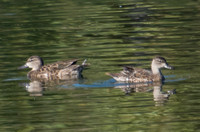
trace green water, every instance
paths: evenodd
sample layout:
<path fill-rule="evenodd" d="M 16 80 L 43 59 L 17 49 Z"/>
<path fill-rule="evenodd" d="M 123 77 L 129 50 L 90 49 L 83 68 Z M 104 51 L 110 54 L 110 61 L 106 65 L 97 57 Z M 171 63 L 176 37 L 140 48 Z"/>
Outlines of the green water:
<path fill-rule="evenodd" d="M 200 127 L 200 92 L 199 88 L 200 58 L 200 2 L 193 0 L 169 1 L 154 0 L 150 1 L 140 0 L 108 0 L 104 1 L 92 0 L 82 0 L 32 1 L 22 0 L 18 1 L 6 0 L 1 0 L 0 5 L 0 80 L 0 131 L 5 132 L 9 131 L 26 132 L 40 131 L 87 132 L 116 132 L 131 131 L 143 132 L 147 131 L 154 132 L 188 132 L 199 131 Z M 84 79 L 75 81 L 68 81 L 46 84 L 38 82 L 30 82 L 26 77 L 28 70 L 18 70 L 17 68 L 25 63 L 26 59 L 33 55 L 40 55 L 44 60 L 46 64 L 60 60 L 79 58 L 81 63 L 85 58 L 90 65 L 83 73 Z M 161 70 L 167 79 L 162 86 L 142 86 L 134 88 L 128 84 L 119 84 L 104 73 L 109 72 L 119 72 L 125 64 L 143 68 L 150 68 L 150 64 L 153 57 L 158 55 L 165 57 L 170 65 L 174 66 L 175 70 Z M 162 98 L 156 99 L 156 95 L 167 95 L 167 91 L 173 90 L 176 89 L 176 93 L 167 98 Z"/>

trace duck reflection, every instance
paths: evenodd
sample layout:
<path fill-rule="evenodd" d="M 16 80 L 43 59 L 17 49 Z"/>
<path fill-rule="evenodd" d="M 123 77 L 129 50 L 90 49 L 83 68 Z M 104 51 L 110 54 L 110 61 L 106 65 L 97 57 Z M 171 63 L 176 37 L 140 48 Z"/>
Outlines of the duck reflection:
<path fill-rule="evenodd" d="M 170 96 L 170 95 L 175 94 L 175 89 L 169 90 L 171 91 L 163 92 L 162 87 L 164 85 L 154 85 L 153 88 L 153 94 L 156 107 L 157 106 L 161 106 L 165 103 L 166 103 Z"/>
<path fill-rule="evenodd" d="M 78 79 L 70 80 L 55 80 L 51 81 L 47 80 L 41 80 L 34 78 L 36 79 L 31 78 L 33 79 L 30 79 L 30 82 L 24 83 L 21 85 L 26 88 L 26 90 L 29 94 L 31 96 L 43 96 L 43 92 L 48 89 L 48 90 L 57 89 L 63 89 L 61 88 L 70 89 L 75 89 L 72 86 L 73 84 L 79 82 L 77 83 L 81 83 L 83 81 L 82 79 L 76 80 Z"/>
<path fill-rule="evenodd" d="M 164 105 L 167 101 L 169 99 L 170 95 L 175 94 L 175 89 L 169 90 L 171 91 L 164 92 L 162 89 L 163 84 L 160 82 L 156 82 L 158 83 L 153 83 L 137 84 L 130 84 L 115 86 L 115 88 L 119 88 L 126 94 L 124 95 L 129 95 L 134 92 L 153 92 L 153 97 L 155 102 L 155 106 L 160 106 Z"/>
<path fill-rule="evenodd" d="M 35 80 L 28 83 L 25 83 L 23 84 L 30 96 L 43 96 L 44 87 L 43 83 Z"/>

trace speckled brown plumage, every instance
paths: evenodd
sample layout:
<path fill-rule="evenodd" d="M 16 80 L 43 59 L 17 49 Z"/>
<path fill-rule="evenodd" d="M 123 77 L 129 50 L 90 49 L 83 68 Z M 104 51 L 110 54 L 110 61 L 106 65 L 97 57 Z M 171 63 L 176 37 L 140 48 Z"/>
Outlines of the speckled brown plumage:
<path fill-rule="evenodd" d="M 27 61 L 25 65 L 21 66 L 20 69 L 29 67 L 29 68 L 33 69 L 26 75 L 31 79 L 34 78 L 38 78 L 50 80 L 60 79 L 62 80 L 73 79 L 81 77 L 81 75 L 84 65 L 85 67 L 85 62 L 81 65 L 76 65 L 77 61 L 78 61 L 77 59 L 65 61 L 60 61 L 50 64 L 44 65 L 42 58 L 38 56 L 31 56 Z"/>
<path fill-rule="evenodd" d="M 152 61 L 151 67 L 152 71 L 147 70 L 139 68 L 136 68 L 128 66 L 124 67 L 123 71 L 122 71 L 119 73 L 105 73 L 108 75 L 112 77 L 116 80 L 122 82 L 136 82 L 134 83 L 143 82 L 151 82 L 160 81 L 164 80 L 164 78 L 162 74 L 160 69 L 163 68 L 172 69 L 172 67 L 167 64 L 166 60 L 162 57 L 155 57 Z"/>

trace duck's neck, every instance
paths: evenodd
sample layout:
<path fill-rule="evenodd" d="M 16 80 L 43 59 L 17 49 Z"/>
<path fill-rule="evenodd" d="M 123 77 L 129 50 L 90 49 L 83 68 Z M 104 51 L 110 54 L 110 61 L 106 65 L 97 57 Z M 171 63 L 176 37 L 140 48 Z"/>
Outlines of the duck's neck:
<path fill-rule="evenodd" d="M 28 72 L 27 76 L 29 79 L 33 78 L 37 78 L 37 75 L 38 71 L 36 70 L 32 70 Z"/>
<path fill-rule="evenodd" d="M 155 75 L 159 75 L 157 74 L 161 75 L 161 73 L 160 69 L 153 65 L 151 65 L 151 69 L 153 74 Z"/>
<path fill-rule="evenodd" d="M 31 71 L 37 71 L 38 70 L 43 66 L 40 65 L 32 67 Z"/>
<path fill-rule="evenodd" d="M 154 66 L 152 62 L 151 67 L 152 73 L 156 81 L 157 80 L 164 80 L 164 78 L 162 74 L 160 69 L 155 65 Z"/>
<path fill-rule="evenodd" d="M 160 68 L 158 68 L 158 67 L 155 63 L 154 65 L 154 61 L 152 61 L 151 68 L 153 74 L 156 75 L 162 76 L 162 74 Z"/>

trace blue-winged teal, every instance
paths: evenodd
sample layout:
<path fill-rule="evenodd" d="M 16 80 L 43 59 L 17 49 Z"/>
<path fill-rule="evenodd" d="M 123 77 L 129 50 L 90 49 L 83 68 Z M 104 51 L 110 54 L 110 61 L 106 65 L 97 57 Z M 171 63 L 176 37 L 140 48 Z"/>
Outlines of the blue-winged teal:
<path fill-rule="evenodd" d="M 123 71 L 122 71 L 119 73 L 105 73 L 108 75 L 112 77 L 117 81 L 124 82 L 132 82 L 136 83 L 141 82 L 148 82 L 163 81 L 164 79 L 164 78 L 161 72 L 161 68 L 173 69 L 173 67 L 169 66 L 166 61 L 163 57 L 155 57 L 152 61 L 151 65 L 151 69 L 152 71 L 147 70 L 138 68 L 136 68 L 128 66 L 124 67 Z"/>
<path fill-rule="evenodd" d="M 34 78 L 36 79 L 38 78 L 50 80 L 59 79 L 64 80 L 69 79 L 73 79 L 78 78 L 82 76 L 81 74 L 83 69 L 85 65 L 86 60 L 80 65 L 76 65 L 77 59 L 65 61 L 60 61 L 50 64 L 44 65 L 44 63 L 41 57 L 37 56 L 31 56 L 26 62 L 26 64 L 18 68 L 20 69 L 29 68 L 33 69 L 32 70 L 28 72 L 27 76 L 29 77 L 27 78 L 34 79 Z"/>

